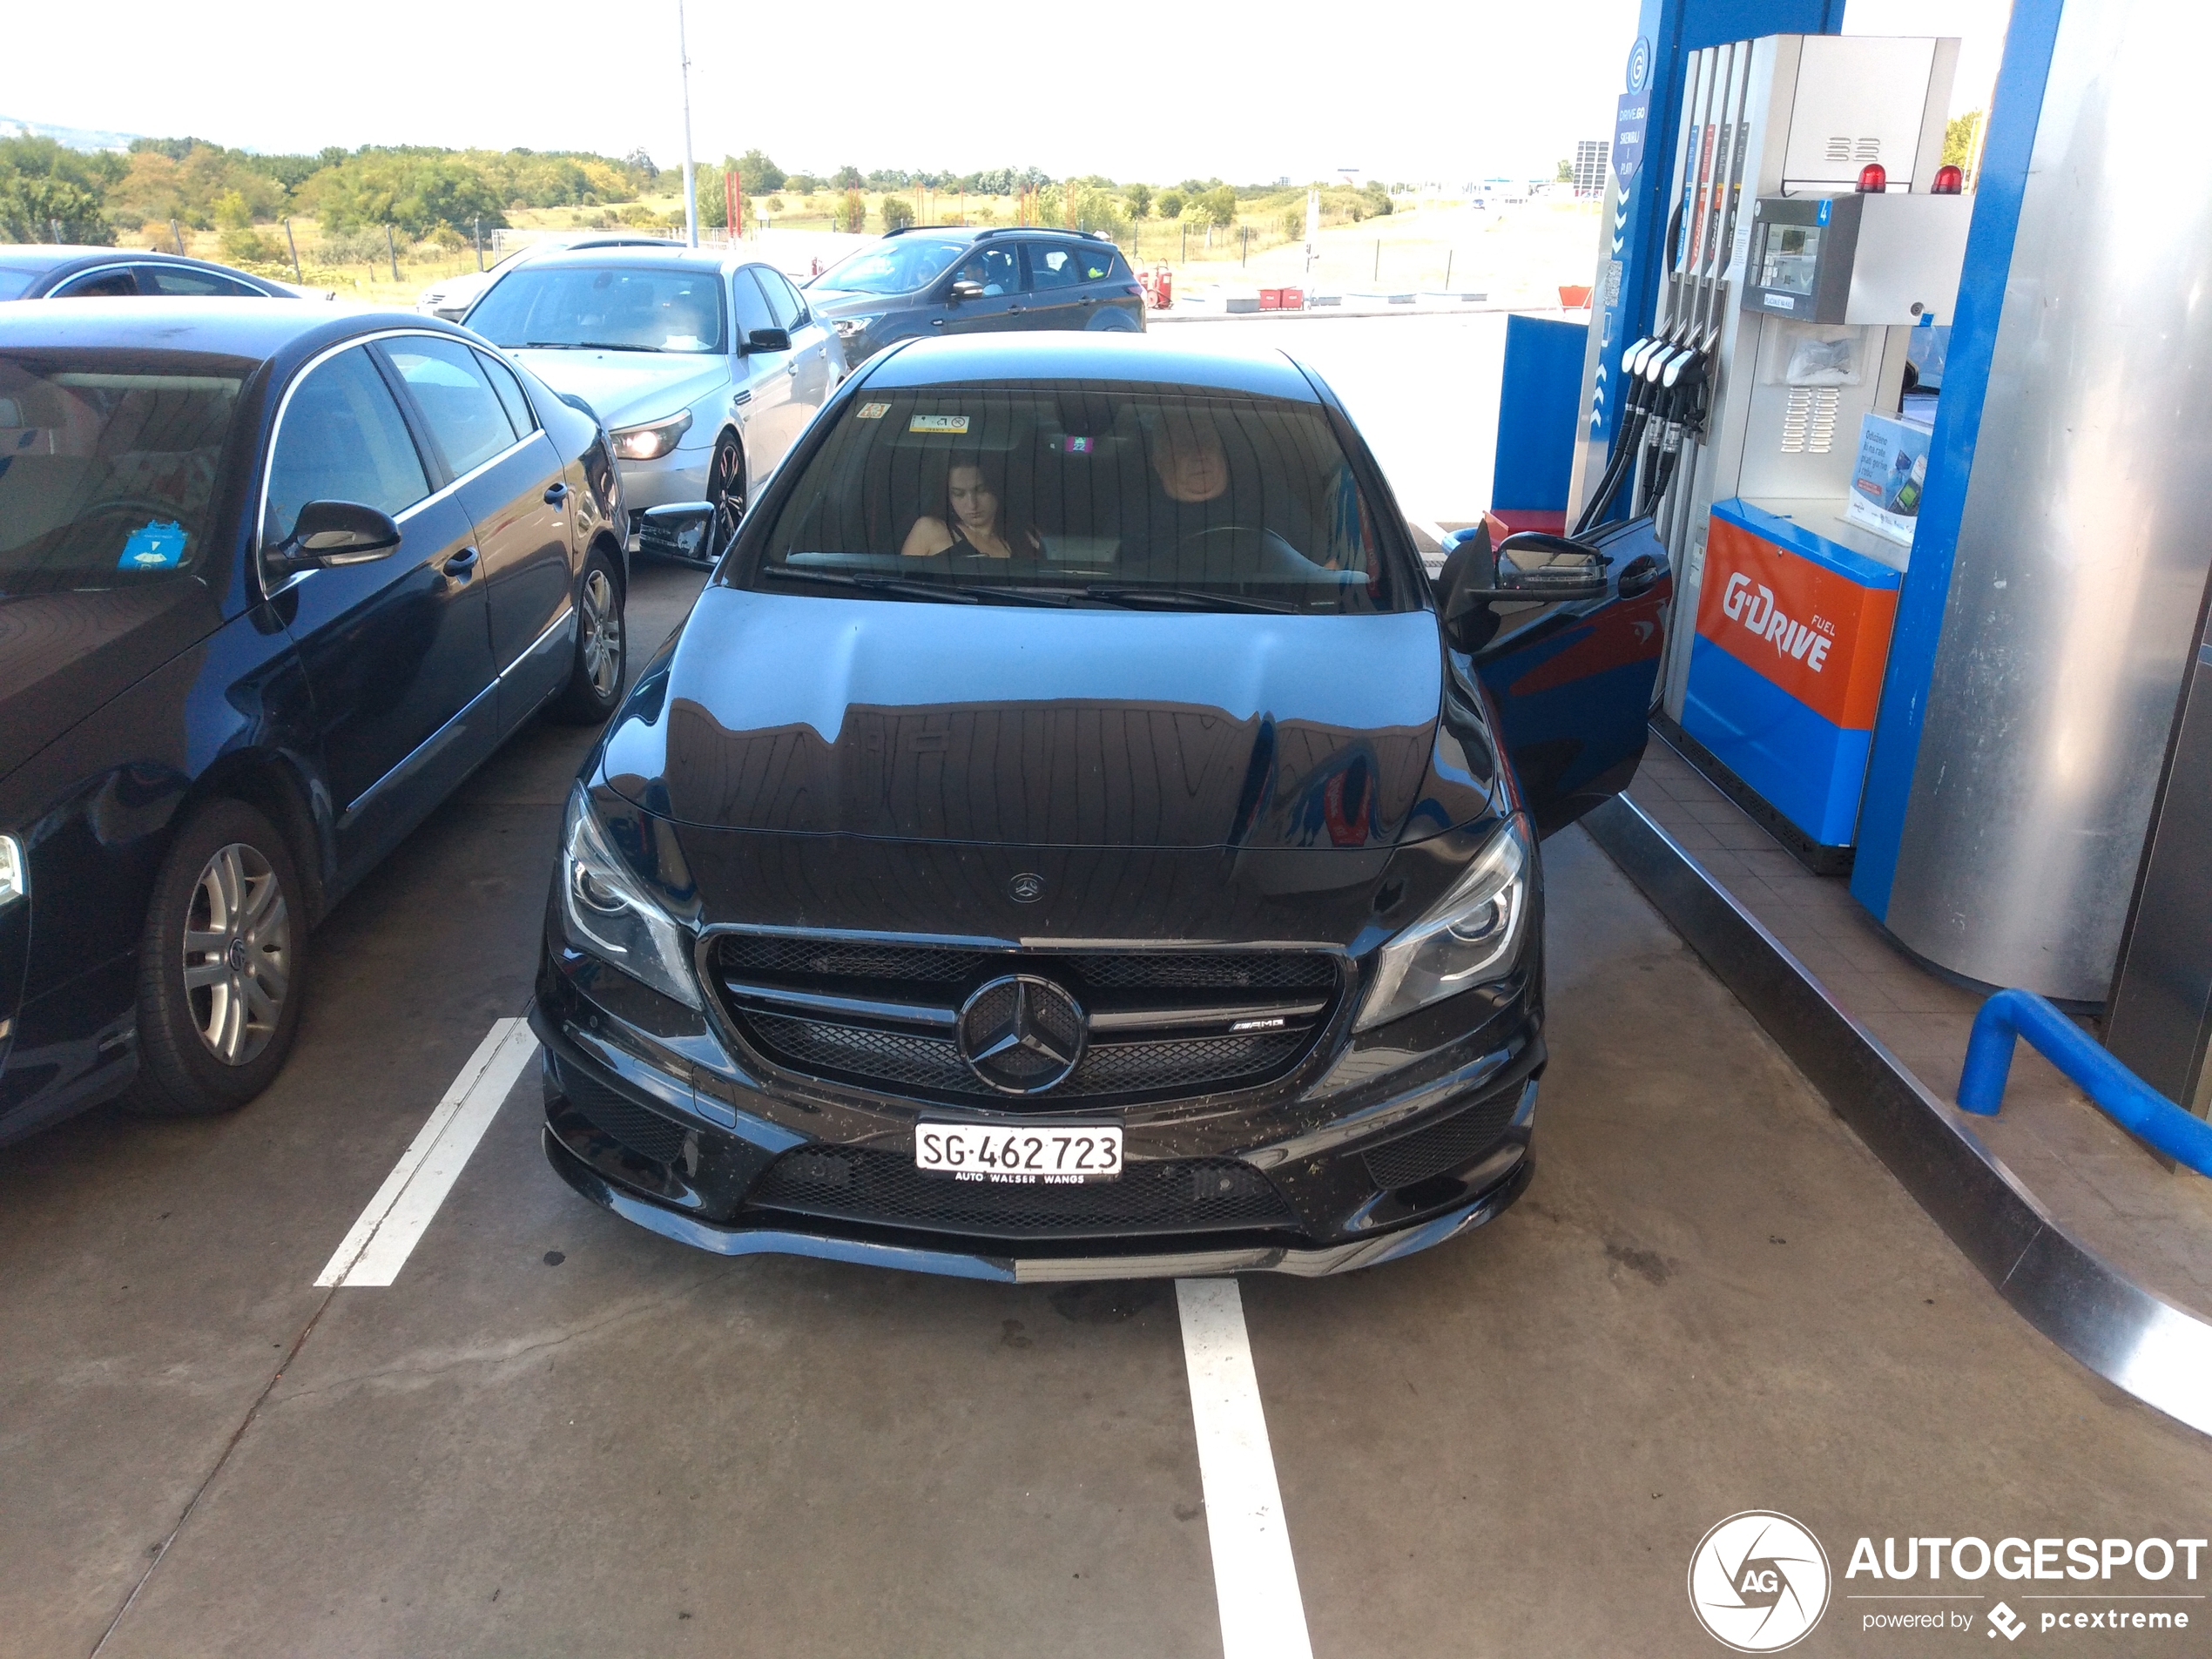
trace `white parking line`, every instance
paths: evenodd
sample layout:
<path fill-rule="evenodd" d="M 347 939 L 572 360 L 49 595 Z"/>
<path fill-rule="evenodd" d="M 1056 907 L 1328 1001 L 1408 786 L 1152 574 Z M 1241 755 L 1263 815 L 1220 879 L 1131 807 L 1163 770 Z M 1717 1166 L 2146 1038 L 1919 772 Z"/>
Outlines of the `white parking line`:
<path fill-rule="evenodd" d="M 538 1045 L 525 1020 L 512 1017 L 496 1022 L 316 1279 L 316 1286 L 388 1286 L 392 1285 Z"/>
<path fill-rule="evenodd" d="M 1176 1286 L 1196 1430 L 1224 1659 L 1311 1659 L 1310 1643 L 1237 1281 L 1233 1279 L 1183 1279 Z"/>

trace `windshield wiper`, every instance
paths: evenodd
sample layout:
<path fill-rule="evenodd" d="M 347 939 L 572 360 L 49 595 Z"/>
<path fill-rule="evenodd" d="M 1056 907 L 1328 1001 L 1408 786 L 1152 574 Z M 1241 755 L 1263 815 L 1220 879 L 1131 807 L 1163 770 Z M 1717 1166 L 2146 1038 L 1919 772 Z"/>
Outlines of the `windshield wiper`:
<path fill-rule="evenodd" d="M 524 342 L 522 347 L 509 349 L 578 349 L 657 352 L 662 348 L 627 343 L 577 341 L 534 341 Z"/>
<path fill-rule="evenodd" d="M 947 587 L 940 584 L 897 577 L 813 570 L 782 565 L 764 565 L 759 573 L 763 578 L 818 583 L 944 603 L 980 604 L 974 590 Z"/>
<path fill-rule="evenodd" d="M 1085 597 L 1114 604 L 1139 606 L 1152 603 L 1164 609 L 1195 610 L 1230 610 L 1286 614 L 1297 614 L 1302 608 L 1276 601 L 1202 590 L 1171 587 L 1091 585 L 1082 590 Z"/>

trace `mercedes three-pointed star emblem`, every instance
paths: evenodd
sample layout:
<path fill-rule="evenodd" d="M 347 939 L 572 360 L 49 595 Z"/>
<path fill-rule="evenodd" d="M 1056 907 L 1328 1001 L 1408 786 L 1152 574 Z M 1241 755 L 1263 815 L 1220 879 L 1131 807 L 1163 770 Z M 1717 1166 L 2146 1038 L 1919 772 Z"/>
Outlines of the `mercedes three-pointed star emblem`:
<path fill-rule="evenodd" d="M 956 1029 L 959 1050 L 977 1076 L 995 1089 L 1012 1094 L 1035 1094 L 1056 1086 L 1076 1069 L 1083 1050 L 1087 1023 L 1081 1007 L 1066 989 L 1049 980 L 1028 974 L 1013 974 L 991 981 L 976 990 L 960 1010 Z"/>

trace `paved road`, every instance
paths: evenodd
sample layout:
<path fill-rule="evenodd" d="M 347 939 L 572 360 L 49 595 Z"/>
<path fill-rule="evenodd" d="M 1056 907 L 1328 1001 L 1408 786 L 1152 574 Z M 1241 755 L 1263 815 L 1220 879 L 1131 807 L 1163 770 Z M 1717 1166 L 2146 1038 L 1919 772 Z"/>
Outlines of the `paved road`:
<path fill-rule="evenodd" d="M 0 1655 L 599 1655 L 668 1652 L 827 1659 L 1270 1653 L 1218 1610 L 1215 1559 L 1245 1521 L 1209 1508 L 1175 1286 L 1005 1289 L 790 1260 L 718 1261 L 659 1241 L 583 1204 L 549 1172 L 536 1143 L 536 1076 L 516 1085 L 391 1286 L 316 1289 L 315 1278 L 495 1022 L 523 1009 L 563 793 L 588 735 L 543 728 L 522 736 L 343 905 L 315 940 L 315 995 L 293 1062 L 268 1096 L 231 1119 L 149 1125 L 103 1110 L 0 1153 Z M 1494 1227 L 1428 1255 L 1338 1282 L 1244 1281 L 1244 1322 L 1312 1653 L 1402 1656 L 1719 1653 L 1691 1622 L 1682 1584 L 1691 1547 L 1722 1516 L 1771 1507 L 1811 1525 L 1840 1575 L 1857 1535 L 2201 1536 L 2212 1450 L 2058 1354 L 2003 1306 L 1611 866 L 1575 830 L 1547 844 L 1552 1045 L 1531 1193 Z M 641 570 L 632 627 L 641 646 L 682 612 L 698 578 L 665 567 Z M 1889 1653 L 1928 1638 L 1861 1634 L 1865 1603 L 1838 1601 L 1800 1653 Z M 1329 371 L 1375 422 L 1387 380 L 1353 355 Z M 1386 466 L 1418 466 L 1418 447 L 1379 422 Z M 2144 1638 L 2129 1653 L 2192 1652 L 2188 1638 Z M 1373 323 L 1415 342 L 1425 323 Z"/>

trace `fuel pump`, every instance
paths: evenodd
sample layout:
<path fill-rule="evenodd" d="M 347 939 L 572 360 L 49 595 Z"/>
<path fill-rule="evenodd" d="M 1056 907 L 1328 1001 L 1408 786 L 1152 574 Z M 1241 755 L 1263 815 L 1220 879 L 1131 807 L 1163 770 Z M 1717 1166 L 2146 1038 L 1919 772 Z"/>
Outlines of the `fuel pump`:
<path fill-rule="evenodd" d="M 1950 39 L 1779 35 L 1693 52 L 1684 77 L 1662 279 L 1650 328 L 1616 360 L 1626 394 L 1606 465 L 1582 493 L 1578 534 L 1622 513 L 1652 516 L 1678 577 L 1655 718 L 1702 767 L 1819 868 L 1847 854 L 1895 595 L 1908 550 L 1847 519 L 1864 415 L 1898 414 L 1912 327 L 1946 320 L 1954 300 L 1970 205 L 1939 157 L 1958 43 Z M 1852 591 L 1887 592 L 1887 610 Z"/>

